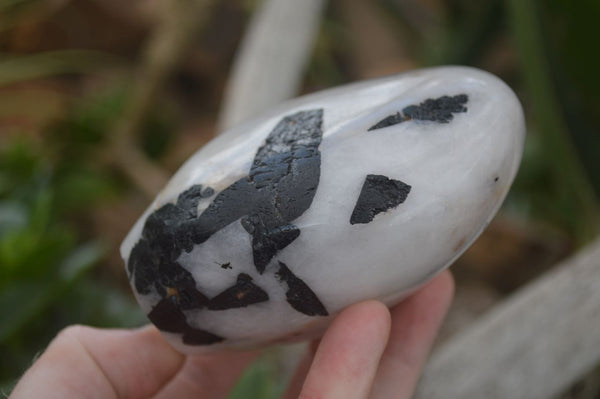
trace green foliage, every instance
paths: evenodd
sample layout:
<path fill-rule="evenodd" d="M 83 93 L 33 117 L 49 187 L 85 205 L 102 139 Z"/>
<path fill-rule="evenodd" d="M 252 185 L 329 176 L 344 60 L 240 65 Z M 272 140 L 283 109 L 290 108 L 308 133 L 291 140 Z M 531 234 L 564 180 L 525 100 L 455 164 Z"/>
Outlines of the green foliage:
<path fill-rule="evenodd" d="M 127 85 L 119 81 L 117 87 L 110 87 L 83 99 L 70 109 L 67 115 L 54 125 L 49 128 L 49 143 L 54 153 L 55 159 L 59 161 L 65 169 L 70 169 L 72 165 L 84 163 L 96 152 L 101 145 L 105 144 L 116 115 L 120 113 L 125 103 L 127 95 Z"/>
<path fill-rule="evenodd" d="M 275 366 L 274 360 L 264 356 L 253 363 L 244 373 L 230 394 L 229 399 L 274 399 L 279 397 L 283 392 L 283 386 L 277 382 Z"/>
<path fill-rule="evenodd" d="M 145 124 L 143 133 L 141 139 L 140 145 L 142 149 L 148 157 L 155 160 L 160 158 L 168 152 L 172 143 L 173 136 L 171 133 L 173 129 L 172 124 L 163 113 L 157 113 Z"/>
<path fill-rule="evenodd" d="M 590 177 L 590 172 L 598 174 L 598 170 L 594 171 L 586 171 L 581 160 L 572 134 L 564 117 L 565 112 L 558 97 L 559 91 L 553 82 L 549 60 L 545 54 L 547 35 L 543 34 L 540 11 L 535 2 L 515 0 L 511 0 L 507 2 L 512 32 L 520 57 L 523 82 L 527 90 L 527 100 L 533 113 L 539 147 L 544 155 L 538 153 L 538 159 L 544 163 L 544 179 L 546 184 L 542 187 L 536 186 L 541 191 L 531 191 L 530 196 L 534 210 L 539 208 L 547 210 L 546 219 L 553 221 L 572 234 L 579 243 L 583 243 L 597 235 L 600 222 L 600 210 Z M 598 141 L 594 134 L 587 141 L 587 145 Z M 539 193 L 549 194 L 539 201 Z"/>
<path fill-rule="evenodd" d="M 86 216 L 96 205 L 117 198 L 120 183 L 104 168 L 94 160 L 95 146 L 100 146 L 111 117 L 120 104 L 119 96 L 111 95 L 80 106 L 43 136 L 44 140 L 38 141 L 21 136 L 5 139 L 0 148 L 0 310 L 0 350 L 3 354 L 0 364 L 0 384 L 7 385 L 23 371 L 59 330 L 69 324 L 80 323 L 101 326 L 128 326 L 141 324 L 144 319 L 138 307 L 115 288 L 100 282 L 93 275 L 94 267 L 106 253 L 106 247 L 96 240 L 86 241 L 86 235 L 78 226 L 85 223 Z"/>
<path fill-rule="evenodd" d="M 579 157 L 594 188 L 596 195 L 600 195 L 600 158 L 598 154 L 600 147 L 600 112 L 600 73 L 600 53 L 593 51 L 589 41 L 597 36 L 597 22 L 600 17 L 600 3 L 593 0 L 575 2 L 552 0 L 540 3 L 540 12 L 542 16 L 542 30 L 546 38 L 545 43 L 548 50 L 548 64 L 557 94 L 557 100 L 563 109 L 564 118 Z"/>

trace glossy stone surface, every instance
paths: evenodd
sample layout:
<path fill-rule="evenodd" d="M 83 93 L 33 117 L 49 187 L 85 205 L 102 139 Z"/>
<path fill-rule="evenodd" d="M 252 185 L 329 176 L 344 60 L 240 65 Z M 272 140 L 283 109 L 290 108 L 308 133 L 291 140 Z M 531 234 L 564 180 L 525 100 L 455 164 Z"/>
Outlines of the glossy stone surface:
<path fill-rule="evenodd" d="M 453 262 L 481 233 L 501 204 L 516 173 L 521 156 L 525 132 L 522 110 L 513 92 L 503 82 L 486 72 L 464 67 L 440 67 L 354 84 L 298 98 L 255 120 L 228 131 L 201 149 L 180 169 L 132 229 L 121 248 L 133 290 L 144 311 L 178 350 L 190 353 L 226 348 L 247 348 L 319 335 L 339 310 L 358 301 L 375 298 L 393 305 Z"/>

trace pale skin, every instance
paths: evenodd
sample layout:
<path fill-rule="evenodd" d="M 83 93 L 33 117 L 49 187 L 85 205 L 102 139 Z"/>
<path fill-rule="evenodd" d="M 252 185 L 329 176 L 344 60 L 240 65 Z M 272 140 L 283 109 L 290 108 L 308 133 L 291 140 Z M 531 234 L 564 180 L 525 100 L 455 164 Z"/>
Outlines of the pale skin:
<path fill-rule="evenodd" d="M 243 371 L 257 356 L 259 352 L 230 352 L 199 356 L 185 356 L 172 349 L 155 328 L 149 326 L 132 330 L 104 330 L 81 326 L 73 326 L 65 329 L 52 341 L 46 350 L 24 375 L 11 394 L 12 399 L 43 397 L 48 398 L 225 398 Z M 425 361 L 453 296 L 454 284 L 450 273 L 445 271 L 390 311 L 382 303 L 375 301 L 362 302 L 347 308 L 338 315 L 321 340 L 313 343 L 300 364 L 283 398 L 323 399 L 336 398 L 411 398 Z"/>

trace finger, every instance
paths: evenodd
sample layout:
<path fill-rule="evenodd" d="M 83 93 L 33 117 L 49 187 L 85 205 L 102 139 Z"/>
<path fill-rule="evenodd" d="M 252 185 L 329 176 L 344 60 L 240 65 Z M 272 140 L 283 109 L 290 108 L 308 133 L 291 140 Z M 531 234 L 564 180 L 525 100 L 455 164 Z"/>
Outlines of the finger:
<path fill-rule="evenodd" d="M 156 399 L 187 398 L 226 398 L 242 373 L 257 356 L 259 352 L 224 352 L 215 354 L 196 356 L 188 356 L 184 365 L 176 376 L 156 395 Z"/>
<path fill-rule="evenodd" d="M 292 377 L 284 395 L 283 394 L 283 399 L 291 399 L 298 398 L 307 375 L 314 358 L 320 340 L 317 340 L 310 343 L 303 357 L 298 365 L 294 374 Z"/>
<path fill-rule="evenodd" d="M 373 386 L 370 398 L 410 398 L 415 389 L 421 371 L 444 317 L 448 310 L 454 291 L 454 283 L 451 275 L 448 271 L 444 271 L 414 294 L 391 310 L 392 318 L 392 324 L 389 341 L 381 360 Z"/>
<path fill-rule="evenodd" d="M 375 301 L 367 301 L 352 306 L 343 311 L 334 321 L 323 337 L 315 355 L 313 362 L 299 397 L 310 398 L 364 398 L 368 395 L 379 361 L 387 342 L 391 323 L 389 311 L 382 303 Z"/>
<path fill-rule="evenodd" d="M 25 374 L 13 391 L 11 399 L 36 397 L 53 398 L 76 397 L 96 398 L 147 397 L 155 393 L 178 372 L 183 363 L 184 357 L 169 346 L 157 330 L 153 326 L 135 330 L 103 330 L 80 326 L 71 326 L 62 331 L 51 343 L 45 352 Z"/>

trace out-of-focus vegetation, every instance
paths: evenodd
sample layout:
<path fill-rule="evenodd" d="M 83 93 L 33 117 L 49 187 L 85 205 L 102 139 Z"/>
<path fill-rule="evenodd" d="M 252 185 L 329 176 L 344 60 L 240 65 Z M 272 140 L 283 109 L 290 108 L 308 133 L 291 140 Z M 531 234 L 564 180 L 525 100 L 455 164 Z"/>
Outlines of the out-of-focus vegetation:
<path fill-rule="evenodd" d="M 0 365 L 0 372 L 6 384 L 28 365 L 37 352 L 64 326 L 73 323 L 83 323 L 101 326 L 131 326 L 143 323 L 143 317 L 128 295 L 120 290 L 108 279 L 100 279 L 94 269 L 110 250 L 101 238 L 89 230 L 90 214 L 100 204 L 118 200 L 123 184 L 94 161 L 93 149 L 100 144 L 110 121 L 121 101 L 117 98 L 93 98 L 88 105 L 71 107 L 62 120 L 50 124 L 36 137 L 22 128 L 3 137 L 0 158 L 0 307 L 0 350 L 4 355 Z"/>
<path fill-rule="evenodd" d="M 217 1 L 198 22 L 202 29 L 182 44 L 181 58 L 154 70 L 147 52 L 161 25 L 165 1 L 73 0 L 9 0 L 0 3 L 0 292 L 0 386 L 6 390 L 62 327 L 75 323 L 114 327 L 140 325 L 145 319 L 133 301 L 117 251 L 120 241 L 151 199 L 146 179 L 160 182 L 212 136 L 229 67 L 249 16 L 259 2 L 236 0 Z M 600 3 L 594 0 L 493 0 L 476 2 L 464 0 L 382 1 L 330 0 L 305 83 L 305 92 L 351 81 L 433 64 L 464 64 L 480 67 L 500 76 L 517 92 L 526 110 L 528 135 L 522 168 L 501 217 L 455 267 L 460 293 L 478 285 L 472 301 L 493 303 L 576 249 L 598 234 L 600 182 L 600 57 L 596 48 Z M 281 382 L 273 382 L 271 368 L 264 361 L 247 373 L 233 397 L 272 397 L 281 391 Z M 126 126 L 129 117 L 140 118 L 134 127 Z M 143 107 L 135 93 L 144 93 Z M 151 81 L 138 81 L 140 74 Z"/>

